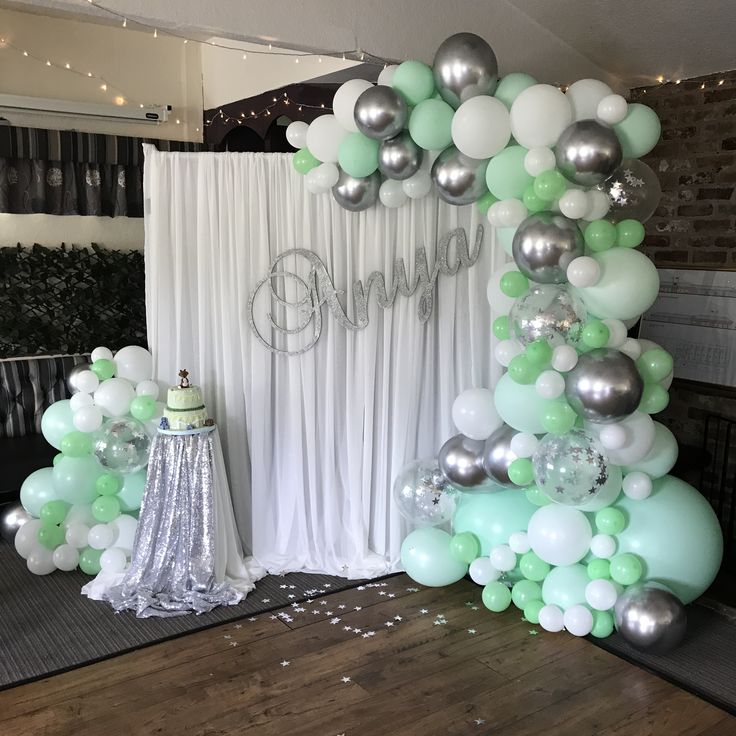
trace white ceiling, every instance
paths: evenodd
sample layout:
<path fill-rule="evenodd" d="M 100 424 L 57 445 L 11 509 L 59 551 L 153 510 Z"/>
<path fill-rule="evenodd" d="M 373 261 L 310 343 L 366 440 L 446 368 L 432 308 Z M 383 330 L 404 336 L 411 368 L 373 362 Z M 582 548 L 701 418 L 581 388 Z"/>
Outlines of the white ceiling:
<path fill-rule="evenodd" d="M 418 58 L 430 62 L 437 46 L 447 35 L 467 29 L 487 38 L 496 52 L 501 72 L 526 70 L 544 81 L 567 83 L 586 76 L 597 76 L 620 88 L 652 83 L 659 74 L 669 78 L 686 78 L 735 68 L 734 39 L 736 32 L 736 2 L 730 0 L 514 0 L 313 0 L 298 2 L 291 0 L 176 0 L 100 0 L 100 4 L 127 16 L 192 35 L 229 37 L 234 39 L 267 42 L 302 50 L 339 51 L 358 47 L 377 56 L 392 59 Z M 58 13 L 107 23 L 113 20 L 85 0 L 0 0 L 0 6 L 46 13 Z"/>

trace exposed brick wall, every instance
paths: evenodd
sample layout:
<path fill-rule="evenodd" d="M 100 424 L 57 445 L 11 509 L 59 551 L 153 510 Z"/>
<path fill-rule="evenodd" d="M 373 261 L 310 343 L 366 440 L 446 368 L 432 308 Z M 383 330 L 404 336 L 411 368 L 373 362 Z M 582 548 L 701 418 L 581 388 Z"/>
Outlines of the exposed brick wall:
<path fill-rule="evenodd" d="M 654 216 L 647 222 L 644 249 L 659 267 L 686 265 L 709 268 L 736 268 L 736 86 L 736 70 L 684 82 L 679 85 L 673 83 L 632 90 L 631 100 L 648 105 L 657 112 L 662 123 L 662 136 L 657 146 L 644 160 L 659 177 L 663 192 L 661 203 Z"/>

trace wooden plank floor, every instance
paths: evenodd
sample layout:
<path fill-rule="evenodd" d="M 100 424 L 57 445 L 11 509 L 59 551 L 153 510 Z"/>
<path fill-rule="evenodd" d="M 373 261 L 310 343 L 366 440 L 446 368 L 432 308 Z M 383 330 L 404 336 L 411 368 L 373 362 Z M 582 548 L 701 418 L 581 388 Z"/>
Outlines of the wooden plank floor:
<path fill-rule="evenodd" d="M 516 608 L 497 616 L 485 610 L 480 602 L 480 588 L 464 580 L 446 589 L 419 589 L 404 575 L 189 635 L 27 685 L 0 692 L 0 735 L 5 736 L 242 736 L 318 736 L 471 735 L 678 736 L 726 736 L 736 733 L 736 718 L 581 639 L 564 634 L 550 634 L 522 620 Z"/>

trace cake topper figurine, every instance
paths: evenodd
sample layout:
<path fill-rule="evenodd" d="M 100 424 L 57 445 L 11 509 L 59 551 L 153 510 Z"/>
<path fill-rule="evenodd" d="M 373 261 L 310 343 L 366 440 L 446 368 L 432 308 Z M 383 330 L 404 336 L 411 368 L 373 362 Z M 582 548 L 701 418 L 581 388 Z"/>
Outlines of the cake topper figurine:
<path fill-rule="evenodd" d="M 189 388 L 190 384 L 188 378 L 189 372 L 185 369 L 181 369 L 178 374 L 181 379 L 179 386 L 181 388 Z"/>

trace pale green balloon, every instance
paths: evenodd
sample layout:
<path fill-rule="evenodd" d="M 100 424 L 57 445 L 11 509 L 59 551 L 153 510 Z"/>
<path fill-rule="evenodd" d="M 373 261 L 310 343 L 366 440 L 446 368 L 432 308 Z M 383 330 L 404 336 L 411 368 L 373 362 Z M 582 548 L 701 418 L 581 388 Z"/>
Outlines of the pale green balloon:
<path fill-rule="evenodd" d="M 124 474 L 122 477 L 123 481 L 123 485 L 117 496 L 120 502 L 121 510 L 124 512 L 134 511 L 140 508 L 144 492 L 146 481 L 146 469 L 144 468 L 133 473 Z"/>
<path fill-rule="evenodd" d="M 338 152 L 338 161 L 342 169 L 350 176 L 361 178 L 369 176 L 377 170 L 379 161 L 378 156 L 380 141 L 369 138 L 358 131 L 346 136 L 340 144 Z"/>
<path fill-rule="evenodd" d="M 659 289 L 659 276 L 655 267 L 650 259 L 638 251 L 628 248 L 613 248 L 605 251 L 588 254 L 599 264 L 601 271 L 600 279 L 594 286 L 579 288 L 577 291 L 590 315 L 603 319 L 613 319 L 626 320 L 638 317 L 650 308 L 656 299 Z"/>
<path fill-rule="evenodd" d="M 45 503 L 58 499 L 58 495 L 53 484 L 52 467 L 38 469 L 32 473 L 23 481 L 20 491 L 20 502 L 28 513 L 35 517 L 40 517 L 40 511 Z"/>
<path fill-rule="evenodd" d="M 496 241 L 504 250 L 508 255 L 512 256 L 512 250 L 513 238 L 518 228 L 495 228 Z"/>
<path fill-rule="evenodd" d="M 59 451 L 61 448 L 61 442 L 62 438 L 71 432 L 76 431 L 72 419 L 73 414 L 70 405 L 70 401 L 66 399 L 57 401 L 49 406 L 44 412 L 41 419 L 41 430 L 46 441 Z"/>
<path fill-rule="evenodd" d="M 395 70 L 390 84 L 403 95 L 409 105 L 415 106 L 424 100 L 431 98 L 435 91 L 433 72 L 431 68 L 422 62 L 414 60 L 408 60 L 400 64 Z"/>
<path fill-rule="evenodd" d="M 563 611 L 574 605 L 586 604 L 585 589 L 590 580 L 585 566 L 581 564 L 555 567 L 549 572 L 542 585 L 542 597 L 545 604 L 559 606 Z"/>
<path fill-rule="evenodd" d="M 522 146 L 514 145 L 506 148 L 490 159 L 486 172 L 486 181 L 489 191 L 500 200 L 512 198 L 521 198 L 526 188 L 533 184 L 534 178 L 524 169 L 524 159 L 528 150 Z"/>
<path fill-rule="evenodd" d="M 636 463 L 626 466 L 622 469 L 627 474 L 634 471 L 640 471 L 648 474 L 653 478 L 659 478 L 669 473 L 676 463 L 679 452 L 677 441 L 671 431 L 665 426 L 658 422 L 654 422 L 655 432 L 655 438 L 651 449 L 643 459 Z"/>
<path fill-rule="evenodd" d="M 401 547 L 401 561 L 407 574 L 419 584 L 431 587 L 439 587 L 449 585 L 463 578 L 468 570 L 468 564 L 455 560 L 450 553 L 450 535 L 444 531 L 431 526 L 413 530 L 405 539 Z"/>
<path fill-rule="evenodd" d="M 528 385 L 515 383 L 507 372 L 499 380 L 494 391 L 494 401 L 497 412 L 504 422 L 518 431 L 544 435 L 546 431 L 542 423 L 543 412 L 548 405 L 555 403 L 555 400 L 545 399 L 539 396 L 533 383 Z"/>
<path fill-rule="evenodd" d="M 91 504 L 97 496 L 96 485 L 97 478 L 104 473 L 103 469 L 94 457 L 90 456 L 80 457 L 65 457 L 52 470 L 53 483 L 58 498 L 72 504 Z"/>
<path fill-rule="evenodd" d="M 628 107 L 628 113 L 624 120 L 614 125 L 614 129 L 622 145 L 623 159 L 642 158 L 654 148 L 661 135 L 661 124 L 657 115 L 652 109 L 639 103 L 631 103 Z"/>
<path fill-rule="evenodd" d="M 453 521 L 453 529 L 456 534 L 470 532 L 475 535 L 481 544 L 481 556 L 487 556 L 494 545 L 507 544 L 511 533 L 526 530 L 529 520 L 538 507 L 528 501 L 525 495 L 521 490 L 515 488 L 489 493 L 465 493 L 461 496 Z"/>
<path fill-rule="evenodd" d="M 441 150 L 449 146 L 452 141 L 451 124 L 454 113 L 452 107 L 442 100 L 428 99 L 418 103 L 411 113 L 409 121 L 409 132 L 412 139 L 421 147 L 427 150 Z"/>
<path fill-rule="evenodd" d="M 518 95 L 526 89 L 537 84 L 537 80 L 530 75 L 522 72 L 512 72 L 503 77 L 499 82 L 493 95 L 502 102 L 509 109 Z"/>
<path fill-rule="evenodd" d="M 628 516 L 626 528 L 617 535 L 617 554 L 629 552 L 639 556 L 644 566 L 643 580 L 665 584 L 685 605 L 700 596 L 712 583 L 720 567 L 723 551 L 723 539 L 719 522 L 710 504 L 697 490 L 683 481 L 672 476 L 667 475 L 654 481 L 652 494 L 644 500 L 632 500 L 622 494 L 616 505 Z"/>

